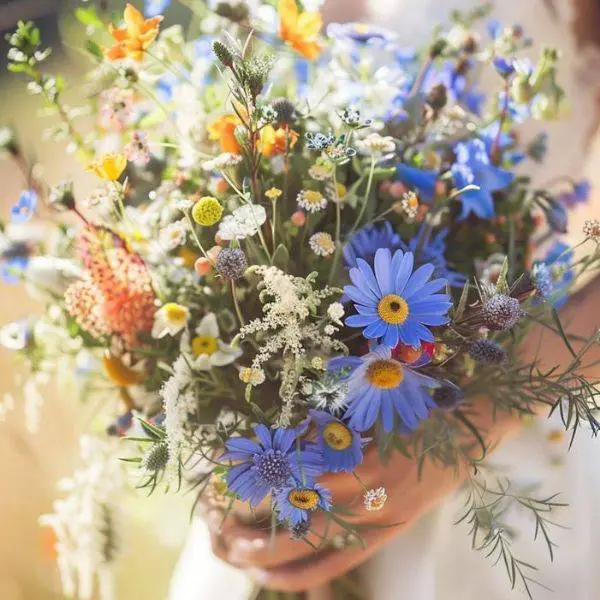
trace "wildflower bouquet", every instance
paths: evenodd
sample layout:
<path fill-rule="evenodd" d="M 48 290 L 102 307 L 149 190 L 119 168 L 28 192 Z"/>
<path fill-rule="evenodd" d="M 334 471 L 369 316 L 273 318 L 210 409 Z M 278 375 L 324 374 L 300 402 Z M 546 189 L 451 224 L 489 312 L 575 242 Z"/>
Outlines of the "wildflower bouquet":
<path fill-rule="evenodd" d="M 181 25 L 164 28 L 159 13 L 169 2 L 147 2 L 146 16 L 130 4 L 111 21 L 90 4 L 74 13 L 87 30 L 87 51 L 94 65 L 77 97 L 86 101 L 85 110 L 68 105 L 69 86 L 48 71 L 48 54 L 33 23 L 21 23 L 10 36 L 9 69 L 23 74 L 57 120 L 50 130 L 96 179 L 91 193 L 80 195 L 72 181 L 51 185 L 31 171 L 16 138 L 6 129 L 2 143 L 8 155 L 26 170 L 27 184 L 4 229 L 3 268 L 6 280 L 21 280 L 47 299 L 47 310 L 37 320 L 12 324 L 3 329 L 3 340 L 28 360 L 34 382 L 76 364 L 82 395 L 110 397 L 101 412 L 109 434 L 131 440 L 120 450 L 144 487 L 173 486 L 192 489 L 199 503 L 222 507 L 224 519 L 246 502 L 258 520 L 318 549 L 360 542 L 362 530 L 354 518 L 362 511 L 377 511 L 395 500 L 382 485 L 368 489 L 356 474 L 357 502 L 342 506 L 328 490 L 326 474 L 355 473 L 367 453 L 377 453 L 383 462 L 399 451 L 427 468 L 428 461 L 468 473 L 467 483 L 479 493 L 466 512 L 477 545 L 493 556 L 503 555 L 511 583 L 529 588 L 529 567 L 510 555 L 506 529 L 497 527 L 504 487 L 489 489 L 483 478 L 489 442 L 474 417 L 474 398 L 486 394 L 491 414 L 533 415 L 546 406 L 560 411 L 573 434 L 585 421 L 597 432 L 595 383 L 579 373 L 585 354 L 597 341 L 596 333 L 576 352 L 557 315 L 573 281 L 600 267 L 600 222 L 589 220 L 581 236 L 581 257 L 553 235 L 566 232 L 568 207 L 586 200 L 588 184 L 565 179 L 541 189 L 527 177 L 527 165 L 544 158 L 545 134 L 526 141 L 517 133 L 524 120 L 558 119 L 565 100 L 557 78 L 558 51 L 546 48 L 535 63 L 526 58 L 530 41 L 520 28 L 489 24 L 489 39 L 473 31 L 488 9 L 453 16 L 453 24 L 416 50 L 403 47 L 393 32 L 363 24 L 331 24 L 324 30 L 316 2 L 235 0 L 228 2 L 189 2 L 193 18 L 188 40 Z M 534 322 L 555 331 L 574 354 L 571 365 L 544 370 L 519 358 L 520 346 Z M 50 239 L 25 237 L 22 230 L 51 211 L 62 211 L 65 217 Z M 529 499 L 525 504 L 544 533 L 554 501 Z M 498 92 L 486 97 L 477 85 L 483 70 L 494 72 Z M 328 536 L 330 522 L 343 533 Z M 318 514 L 325 528 L 313 527 Z"/>

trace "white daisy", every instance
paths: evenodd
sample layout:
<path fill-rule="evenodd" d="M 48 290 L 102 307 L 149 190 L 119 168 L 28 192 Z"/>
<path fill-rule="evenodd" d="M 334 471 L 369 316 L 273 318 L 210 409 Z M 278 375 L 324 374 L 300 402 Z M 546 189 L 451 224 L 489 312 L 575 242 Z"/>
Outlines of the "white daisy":
<path fill-rule="evenodd" d="M 155 318 L 152 331 L 152 337 L 158 339 L 169 335 L 173 336 L 183 330 L 186 325 L 190 315 L 188 307 L 175 303 L 170 302 L 163 305 L 155 314 Z"/>
<path fill-rule="evenodd" d="M 171 251 L 185 243 L 187 232 L 187 223 L 183 220 L 179 220 L 168 225 L 160 231 L 159 238 L 159 244 L 166 252 Z"/>
<path fill-rule="evenodd" d="M 220 338 L 219 329 L 215 313 L 209 313 L 204 316 L 195 330 L 195 335 L 189 342 L 189 349 L 194 357 L 192 365 L 194 369 L 201 370 L 208 370 L 214 367 L 222 367 L 231 364 L 243 354 L 241 350 L 223 342 Z"/>

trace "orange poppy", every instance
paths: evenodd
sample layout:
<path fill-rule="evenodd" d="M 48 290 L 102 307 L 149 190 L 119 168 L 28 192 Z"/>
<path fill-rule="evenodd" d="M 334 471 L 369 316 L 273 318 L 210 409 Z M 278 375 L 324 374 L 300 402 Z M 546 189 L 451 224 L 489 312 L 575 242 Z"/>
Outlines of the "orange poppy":
<path fill-rule="evenodd" d="M 318 41 L 319 33 L 322 27 L 322 18 L 320 12 L 299 12 L 296 0 L 280 0 L 278 8 L 280 21 L 279 32 L 280 38 L 286 42 L 300 54 L 310 60 L 315 60 L 321 54 L 321 46 Z"/>
<path fill-rule="evenodd" d="M 293 130 L 280 127 L 276 129 L 269 124 L 262 128 L 260 133 L 259 150 L 265 157 L 269 158 L 279 154 L 283 154 L 286 149 L 286 139 L 288 140 L 289 148 L 293 148 L 297 141 L 298 137 L 298 133 Z"/>
<path fill-rule="evenodd" d="M 157 16 L 153 18 L 147 19 L 134 7 L 128 3 L 124 11 L 124 17 L 125 27 L 121 28 L 116 28 L 111 24 L 109 24 L 109 32 L 115 40 L 115 44 L 110 48 L 105 51 L 105 57 L 110 60 L 122 59 L 128 57 L 138 61 L 142 61 L 144 52 L 152 43 L 156 39 L 159 29 L 159 25 L 163 18 L 162 16 Z"/>
<path fill-rule="evenodd" d="M 235 136 L 235 130 L 241 123 L 240 119 L 235 115 L 229 113 L 218 118 L 208 125 L 207 129 L 210 140 L 219 140 L 222 151 L 237 154 L 241 154 L 241 147 Z"/>

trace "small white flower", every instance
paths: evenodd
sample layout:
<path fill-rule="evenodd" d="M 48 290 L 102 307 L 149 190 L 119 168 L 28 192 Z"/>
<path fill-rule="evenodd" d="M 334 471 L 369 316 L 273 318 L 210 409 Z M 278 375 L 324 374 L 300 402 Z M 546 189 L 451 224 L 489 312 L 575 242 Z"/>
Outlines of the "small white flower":
<path fill-rule="evenodd" d="M 395 144 L 394 139 L 390 136 L 382 136 L 377 133 L 373 133 L 365 138 L 356 142 L 356 146 L 361 153 L 366 155 L 379 156 L 392 153 L 395 151 Z"/>
<path fill-rule="evenodd" d="M 159 244 L 166 252 L 171 251 L 185 243 L 187 232 L 187 223 L 183 220 L 179 220 L 168 225 L 160 231 L 159 238 Z"/>
<path fill-rule="evenodd" d="M 22 321 L 18 322 L 12 322 L 0 328 L 0 345 L 10 350 L 21 350 L 26 347 L 28 339 L 28 328 L 26 323 Z"/>
<path fill-rule="evenodd" d="M 186 325 L 190 315 L 189 308 L 176 303 L 170 302 L 163 305 L 155 314 L 155 318 L 152 331 L 152 337 L 158 339 L 169 335 L 173 336 L 183 330 Z"/>
<path fill-rule="evenodd" d="M 242 355 L 242 351 L 238 348 L 234 348 L 229 344 L 224 343 L 219 337 L 219 330 L 215 313 L 208 313 L 201 320 L 195 331 L 195 336 L 190 343 L 190 349 L 195 358 L 192 365 L 195 370 L 208 370 L 214 367 L 222 367 L 231 364 Z"/>
<path fill-rule="evenodd" d="M 324 327 L 324 333 L 327 335 L 332 336 L 337 330 L 337 328 L 330 324 L 329 324 Z"/>
<path fill-rule="evenodd" d="M 220 171 L 226 168 L 234 166 L 240 163 L 242 159 L 241 155 L 238 155 L 226 152 L 219 155 L 212 159 L 203 162 L 202 165 L 203 169 L 207 171 Z"/>
<path fill-rule="evenodd" d="M 320 211 L 326 208 L 328 203 L 327 198 L 322 195 L 319 191 L 311 190 L 301 190 L 297 197 L 297 202 L 299 206 L 308 212 L 313 213 Z"/>
<path fill-rule="evenodd" d="M 225 216 L 219 225 L 218 234 L 222 240 L 243 239 L 250 237 L 256 234 L 265 222 L 267 217 L 265 209 L 262 206 L 254 204 L 247 204 L 235 209 L 231 215 Z"/>
<path fill-rule="evenodd" d="M 309 245 L 313 252 L 319 256 L 329 256 L 335 252 L 335 243 L 330 234 L 325 232 L 318 232 L 309 237 Z"/>
<path fill-rule="evenodd" d="M 333 302 L 335 303 L 330 304 L 327 310 L 327 313 L 329 317 L 333 322 L 341 324 L 341 319 L 345 313 L 344 308 L 342 304 L 338 302 Z"/>
<path fill-rule="evenodd" d="M 383 486 L 378 488 L 375 488 L 365 491 L 363 498 L 365 507 L 367 511 L 373 512 L 381 510 L 385 505 L 388 498 L 386 490 Z"/>

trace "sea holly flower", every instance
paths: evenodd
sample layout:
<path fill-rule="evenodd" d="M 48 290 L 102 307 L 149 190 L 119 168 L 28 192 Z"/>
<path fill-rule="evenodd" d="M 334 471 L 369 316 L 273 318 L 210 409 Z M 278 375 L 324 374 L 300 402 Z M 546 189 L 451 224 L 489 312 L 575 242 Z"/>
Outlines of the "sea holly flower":
<path fill-rule="evenodd" d="M 574 253 L 570 246 L 560 241 L 556 241 L 548 251 L 542 262 L 539 262 L 534 265 L 532 271 L 533 280 L 538 294 L 543 300 L 550 301 L 556 308 L 560 308 L 566 302 L 567 298 L 568 290 L 575 277 L 572 264 Z"/>
<path fill-rule="evenodd" d="M 311 421 L 317 425 L 317 443 L 322 453 L 326 471 L 330 472 L 353 471 L 363 460 L 363 448 L 371 439 L 361 437 L 360 432 L 350 426 L 340 419 L 324 411 L 310 410 L 309 412 Z"/>
<path fill-rule="evenodd" d="M 331 507 L 331 495 L 328 490 L 316 483 L 308 483 L 284 486 L 275 493 L 275 508 L 278 514 L 279 520 L 287 522 L 292 526 L 296 526 L 301 523 L 310 521 L 311 513 L 318 510 L 329 511 Z"/>
<path fill-rule="evenodd" d="M 186 325 L 190 315 L 189 309 L 183 305 L 172 302 L 167 302 L 155 314 L 154 324 L 152 331 L 152 337 L 159 339 L 168 335 L 173 336 L 183 330 Z"/>
<path fill-rule="evenodd" d="M 195 330 L 195 334 L 190 343 L 191 350 L 195 358 L 193 365 L 195 369 L 202 370 L 208 370 L 213 367 L 222 367 L 232 363 L 244 353 L 241 350 L 223 342 L 220 338 L 219 330 L 216 315 L 213 313 L 208 313 L 201 320 Z"/>
<path fill-rule="evenodd" d="M 257 506 L 273 489 L 281 489 L 297 481 L 317 477 L 323 473 L 322 456 L 314 444 L 305 444 L 303 448 L 298 449 L 296 441 L 301 431 L 283 428 L 273 429 L 260 424 L 253 427 L 258 441 L 240 437 L 232 437 L 225 443 L 226 451 L 221 457 L 221 462 L 230 461 L 237 463 L 229 468 L 227 474 L 228 489 L 253 506 Z"/>
<path fill-rule="evenodd" d="M 103 155 L 100 159 L 94 161 L 88 165 L 87 170 L 101 178 L 110 181 L 117 181 L 121 176 L 127 165 L 127 159 L 125 155 L 120 153 L 108 153 Z"/>
<path fill-rule="evenodd" d="M 396 425 L 403 426 L 409 430 L 414 430 L 420 422 L 428 418 L 430 410 L 437 407 L 429 391 L 441 386 L 439 382 L 428 376 L 421 374 L 392 357 L 391 349 L 380 344 L 363 357 L 340 357 L 329 361 L 328 369 L 334 372 L 344 368 L 351 372 L 345 376 L 348 386 L 348 394 L 346 400 L 348 407 L 343 416 L 344 421 L 351 427 L 361 432 L 369 430 L 380 417 L 385 432 L 391 432 Z"/>
<path fill-rule="evenodd" d="M 144 19 L 144 17 L 132 4 L 127 4 L 123 16 L 126 27 L 120 28 L 115 28 L 113 24 L 109 24 L 109 32 L 115 42 L 113 46 L 104 52 L 105 56 L 108 60 L 117 60 L 127 58 L 131 58 L 139 62 L 142 61 L 145 50 L 152 44 L 158 35 L 159 25 L 163 18 L 162 16 L 155 16 L 149 19 Z"/>
<path fill-rule="evenodd" d="M 279 37 L 305 58 L 311 60 L 317 59 L 321 52 L 321 46 L 318 41 L 318 37 L 322 26 L 322 18 L 320 12 L 300 12 L 295 0 L 279 0 L 278 8 L 279 18 Z"/>
<path fill-rule="evenodd" d="M 485 143 L 481 140 L 476 139 L 460 143 L 455 146 L 457 161 L 451 168 L 456 188 L 460 190 L 468 186 L 474 186 L 478 189 L 469 189 L 461 192 L 458 198 L 462 206 L 459 218 L 464 219 L 472 213 L 483 219 L 491 219 L 495 214 L 494 202 L 492 193 L 504 189 L 510 185 L 514 179 L 514 174 L 493 165 L 486 149 Z"/>
<path fill-rule="evenodd" d="M 37 207 L 38 197 L 35 191 L 31 190 L 23 190 L 21 193 L 16 203 L 11 208 L 10 214 L 12 223 L 20 224 L 29 221 L 33 216 Z"/>
<path fill-rule="evenodd" d="M 422 341 L 434 342 L 434 335 L 427 326 L 436 326 L 445 325 L 448 321 L 447 311 L 452 305 L 449 295 L 436 293 L 446 285 L 446 279 L 429 280 L 435 268 L 433 264 L 425 264 L 413 271 L 414 257 L 412 253 L 398 250 L 392 255 L 389 249 L 383 248 L 375 252 L 374 269 L 363 259 L 357 259 L 357 267 L 350 269 L 349 275 L 353 285 L 345 286 L 344 292 L 353 301 L 358 313 L 345 318 L 345 325 L 352 327 L 364 327 L 363 336 L 369 339 L 380 339 L 387 347 L 394 348 L 399 342 L 417 347 Z"/>

